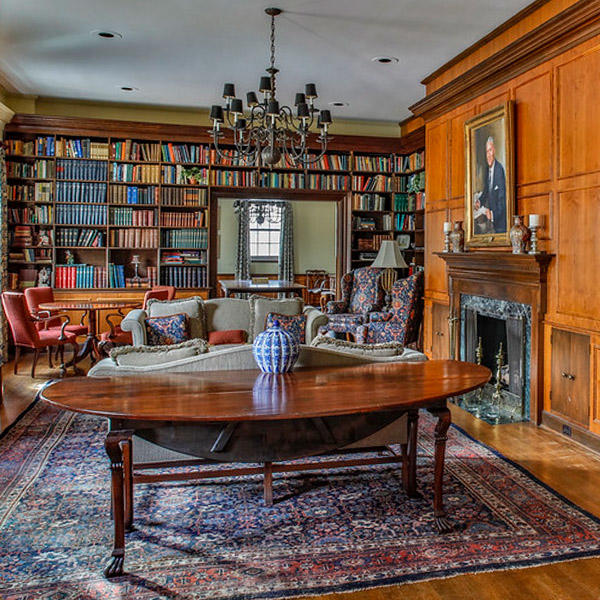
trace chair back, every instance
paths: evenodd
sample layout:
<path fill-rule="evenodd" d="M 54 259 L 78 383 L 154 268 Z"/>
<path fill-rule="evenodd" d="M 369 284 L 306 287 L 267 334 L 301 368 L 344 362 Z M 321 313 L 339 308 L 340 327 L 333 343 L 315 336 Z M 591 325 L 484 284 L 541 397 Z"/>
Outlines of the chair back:
<path fill-rule="evenodd" d="M 306 270 L 305 275 L 305 288 L 303 291 L 303 297 L 306 305 L 319 305 L 321 297 L 321 292 L 325 287 L 328 280 L 328 273 L 324 270 L 315 269 L 311 270 Z"/>
<path fill-rule="evenodd" d="M 424 282 L 423 272 L 417 272 L 412 275 L 404 279 L 396 281 L 393 286 L 391 291 L 392 299 L 392 305 L 393 321 L 400 324 L 405 330 L 403 343 L 407 344 L 418 341 L 419 328 L 422 320 L 423 304 Z"/>
<path fill-rule="evenodd" d="M 352 289 L 351 289 L 348 308 L 348 313 L 359 314 L 364 314 L 375 311 L 379 311 L 382 307 L 385 299 L 385 294 L 380 282 L 380 275 L 383 269 L 371 267 L 362 267 L 353 271 Z"/>
<path fill-rule="evenodd" d="M 39 341 L 38 331 L 36 325 L 29 312 L 24 294 L 19 292 L 5 291 L 1 296 L 2 306 L 7 320 L 13 336 L 14 344 L 23 346 L 36 347 Z"/>
<path fill-rule="evenodd" d="M 150 299 L 165 300 L 171 300 L 175 297 L 176 288 L 173 286 L 156 286 L 145 293 L 143 304 L 144 311 L 147 307 L 147 304 Z"/>
<path fill-rule="evenodd" d="M 28 309 L 31 315 L 36 316 L 38 315 L 39 307 L 40 304 L 48 302 L 54 302 L 53 289 L 50 287 L 33 287 L 31 288 L 26 288 L 24 293 Z M 36 327 L 39 331 L 45 327 L 61 326 L 61 319 L 54 319 L 56 320 L 49 321 L 44 324 L 36 323 Z"/>

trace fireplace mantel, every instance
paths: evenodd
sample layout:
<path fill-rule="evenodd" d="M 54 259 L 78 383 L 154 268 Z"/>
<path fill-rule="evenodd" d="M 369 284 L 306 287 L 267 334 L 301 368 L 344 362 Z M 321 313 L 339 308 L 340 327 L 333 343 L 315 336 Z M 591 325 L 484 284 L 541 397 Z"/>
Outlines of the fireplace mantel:
<path fill-rule="evenodd" d="M 546 284 L 548 267 L 554 254 L 513 254 L 508 252 L 474 251 L 459 253 L 446 252 L 434 253 L 446 262 L 448 275 L 450 303 L 449 327 L 450 331 L 450 354 L 453 359 L 459 355 L 460 310 L 462 294 L 486 297 L 520 303 L 531 306 L 531 345 L 530 368 L 531 385 L 530 420 L 536 423 L 540 422 L 542 405 L 543 359 L 542 324 L 546 310 Z"/>

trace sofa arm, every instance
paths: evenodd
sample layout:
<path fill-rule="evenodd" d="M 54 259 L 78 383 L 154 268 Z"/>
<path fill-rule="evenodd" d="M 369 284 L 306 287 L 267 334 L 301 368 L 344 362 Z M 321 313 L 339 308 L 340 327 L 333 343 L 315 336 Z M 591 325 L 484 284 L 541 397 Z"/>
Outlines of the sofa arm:
<path fill-rule="evenodd" d="M 326 310 L 328 314 L 341 314 L 346 312 L 347 308 L 347 304 L 343 301 L 329 301 L 326 306 Z"/>
<path fill-rule="evenodd" d="M 147 317 L 146 311 L 141 309 L 133 309 L 122 319 L 120 326 L 123 331 L 127 331 L 132 333 L 133 345 L 136 346 L 146 345 L 146 335 L 145 320 Z"/>
<path fill-rule="evenodd" d="M 306 316 L 306 321 L 305 342 L 308 346 L 318 334 L 319 328 L 327 325 L 329 321 L 328 316 L 314 307 L 306 306 L 303 312 Z"/>

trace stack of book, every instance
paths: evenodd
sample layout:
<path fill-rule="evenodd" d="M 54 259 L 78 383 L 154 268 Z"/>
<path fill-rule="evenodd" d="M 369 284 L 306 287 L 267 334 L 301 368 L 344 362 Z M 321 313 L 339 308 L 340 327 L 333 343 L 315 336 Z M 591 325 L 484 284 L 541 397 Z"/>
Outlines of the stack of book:
<path fill-rule="evenodd" d="M 206 257 L 204 252 L 200 251 L 186 250 L 187 251 L 171 252 L 163 252 L 162 257 L 162 263 L 168 265 L 202 265 L 206 264 Z"/>
<path fill-rule="evenodd" d="M 18 225 L 13 228 L 12 236 L 11 245 L 16 248 L 23 248 L 29 246 L 33 246 L 34 241 L 33 238 L 32 227 L 28 226 Z"/>

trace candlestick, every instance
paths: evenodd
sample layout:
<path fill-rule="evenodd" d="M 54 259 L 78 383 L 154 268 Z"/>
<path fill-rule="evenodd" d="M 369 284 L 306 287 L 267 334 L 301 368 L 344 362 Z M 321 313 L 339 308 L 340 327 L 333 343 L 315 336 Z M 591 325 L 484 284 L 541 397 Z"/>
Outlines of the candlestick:
<path fill-rule="evenodd" d="M 452 229 L 452 223 L 450 222 L 444 222 L 443 225 L 443 229 L 444 233 L 449 233 Z"/>
<path fill-rule="evenodd" d="M 450 251 L 450 232 L 445 230 L 444 233 L 444 252 L 449 253 Z"/>
<path fill-rule="evenodd" d="M 530 225 L 531 234 L 530 245 L 530 250 L 527 254 L 534 255 L 538 253 L 538 248 L 537 244 L 538 242 L 537 231 L 539 227 L 536 225 Z"/>
<path fill-rule="evenodd" d="M 530 214 L 529 217 L 529 226 L 530 228 L 535 227 L 540 227 L 541 223 L 541 216 L 538 214 Z"/>

